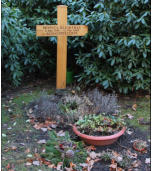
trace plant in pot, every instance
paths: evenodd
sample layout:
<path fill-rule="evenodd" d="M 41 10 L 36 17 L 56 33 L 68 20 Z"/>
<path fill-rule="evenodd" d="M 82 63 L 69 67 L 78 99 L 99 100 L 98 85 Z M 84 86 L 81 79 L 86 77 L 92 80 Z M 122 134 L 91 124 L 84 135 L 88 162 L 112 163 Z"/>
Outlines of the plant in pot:
<path fill-rule="evenodd" d="M 134 140 L 133 146 L 134 150 L 141 152 L 145 151 L 147 147 L 147 142 L 142 140 L 136 140 L 135 142 Z"/>
<path fill-rule="evenodd" d="M 108 145 L 114 143 L 125 131 L 125 122 L 119 117 L 110 116 L 106 116 L 103 114 L 97 114 L 99 115 L 93 114 L 89 114 L 91 115 L 86 115 L 81 119 L 78 120 L 73 127 L 73 131 L 79 136 L 80 136 L 82 140 L 88 144 L 97 145 Z"/>
<path fill-rule="evenodd" d="M 117 99 L 115 95 L 107 95 L 103 96 L 99 91 L 100 90 L 94 89 L 88 96 L 93 104 L 94 104 L 95 114 L 88 114 L 81 117 L 79 119 L 73 126 L 73 130 L 75 133 L 77 135 L 88 144 L 97 145 L 109 145 L 113 143 L 124 133 L 126 129 L 124 120 L 118 112 L 119 110 L 118 111 Z"/>

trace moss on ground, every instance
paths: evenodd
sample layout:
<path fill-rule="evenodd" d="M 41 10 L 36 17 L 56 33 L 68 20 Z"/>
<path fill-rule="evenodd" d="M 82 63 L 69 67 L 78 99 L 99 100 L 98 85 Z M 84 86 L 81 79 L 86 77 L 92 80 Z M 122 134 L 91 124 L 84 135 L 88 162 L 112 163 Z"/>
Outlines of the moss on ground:
<path fill-rule="evenodd" d="M 142 130 L 144 129 L 145 130 L 149 129 L 150 124 L 144 125 L 140 124 L 139 123 L 139 119 L 142 118 L 144 119 L 144 122 L 148 122 L 150 123 L 150 99 L 143 97 L 145 98 L 139 98 L 135 100 L 137 101 L 130 99 L 129 99 L 126 101 L 121 102 L 122 105 L 121 112 L 122 110 L 122 114 L 130 114 L 135 118 L 131 119 L 127 119 L 127 123 L 131 126 L 140 128 Z M 133 110 L 132 107 L 134 104 L 138 104 L 137 105 L 136 111 Z M 122 104 L 123 103 L 125 104 Z"/>
<path fill-rule="evenodd" d="M 29 147 L 30 151 L 29 154 L 32 154 L 32 158 L 33 158 L 35 153 L 38 152 L 40 153 L 42 149 L 42 145 L 37 144 L 37 141 L 44 138 L 43 132 L 39 130 L 34 129 L 31 124 L 27 122 L 28 118 L 25 113 L 24 108 L 25 105 L 37 98 L 42 94 L 41 92 L 37 90 L 29 93 L 23 93 L 12 98 L 8 99 L 2 99 L 2 109 L 1 111 L 2 123 L 2 168 L 3 170 L 7 170 L 6 168 L 8 164 L 13 165 L 15 166 L 15 170 L 18 171 L 25 171 L 30 170 L 34 171 L 41 170 L 51 170 L 47 168 L 49 167 L 43 166 L 37 166 L 33 165 L 29 166 L 26 166 L 26 164 L 28 157 L 25 152 Z M 10 148 L 13 146 L 17 147 L 17 149 L 13 150 Z"/>

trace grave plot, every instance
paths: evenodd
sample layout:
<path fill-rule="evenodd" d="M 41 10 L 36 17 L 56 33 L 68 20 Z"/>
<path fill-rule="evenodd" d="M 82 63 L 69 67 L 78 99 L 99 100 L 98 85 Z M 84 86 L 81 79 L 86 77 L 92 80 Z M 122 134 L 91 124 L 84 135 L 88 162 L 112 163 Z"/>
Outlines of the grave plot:
<path fill-rule="evenodd" d="M 85 145 L 78 135 L 75 135 L 72 129 L 72 125 L 81 118 L 87 115 L 87 116 L 93 113 L 99 115 L 99 109 L 102 113 L 102 108 L 99 108 L 98 104 L 102 105 L 106 104 L 106 101 L 112 96 L 105 96 L 100 91 L 94 90 L 96 91 L 84 92 L 82 91 L 78 92 L 73 89 L 67 89 L 67 91 L 57 91 L 54 89 L 51 94 L 46 92 L 42 94 L 40 91 L 31 91 L 24 93 L 15 93 L 9 97 L 2 99 L 2 170 L 22 170 L 20 169 L 28 170 L 69 170 L 71 171 L 76 170 L 97 171 L 101 170 L 105 171 L 117 170 L 150 170 L 150 127 L 148 120 L 150 109 L 150 100 L 148 96 L 144 96 L 139 98 L 129 97 L 126 99 L 121 96 L 117 102 L 114 95 L 110 102 L 110 108 L 106 107 L 104 113 L 109 113 L 108 115 L 112 116 L 116 119 L 117 115 L 121 113 L 121 118 L 125 120 L 126 131 L 114 144 L 103 146 Z M 144 143 L 140 145 L 146 147 L 142 152 L 136 151 L 133 147 L 134 142 L 141 139 Z M 118 101 L 118 108 L 114 107 Z M 110 112 L 116 110 L 114 114 Z"/>

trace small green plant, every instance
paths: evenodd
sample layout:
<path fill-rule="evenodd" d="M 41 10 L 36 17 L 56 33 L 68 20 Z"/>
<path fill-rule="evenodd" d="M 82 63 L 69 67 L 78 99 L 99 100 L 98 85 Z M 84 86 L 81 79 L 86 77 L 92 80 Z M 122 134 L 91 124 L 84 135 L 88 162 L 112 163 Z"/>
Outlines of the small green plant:
<path fill-rule="evenodd" d="M 142 150 L 140 149 L 145 149 L 147 146 L 147 142 L 142 140 L 136 140 L 134 144 L 137 149 Z"/>
<path fill-rule="evenodd" d="M 60 162 L 63 162 L 63 168 L 68 167 L 70 166 L 70 162 L 71 162 L 77 166 L 79 168 L 74 168 L 76 169 L 81 168 L 79 164 L 85 162 L 87 155 L 86 151 L 84 149 L 84 144 L 81 142 L 75 142 L 71 140 L 68 132 L 65 132 L 65 135 L 63 136 L 58 135 L 55 131 L 51 131 L 50 134 L 50 139 L 46 144 L 46 150 L 44 154 L 41 154 L 41 156 L 52 163 L 56 165 Z"/>
<path fill-rule="evenodd" d="M 115 133 L 119 131 L 124 127 L 125 123 L 123 119 L 119 117 L 110 116 L 106 116 L 103 114 L 96 115 L 94 114 L 89 114 L 91 115 L 86 115 L 82 118 L 80 119 L 75 123 L 79 131 L 86 134 L 93 135 L 97 135 L 101 136 L 106 135 L 110 135 Z"/>

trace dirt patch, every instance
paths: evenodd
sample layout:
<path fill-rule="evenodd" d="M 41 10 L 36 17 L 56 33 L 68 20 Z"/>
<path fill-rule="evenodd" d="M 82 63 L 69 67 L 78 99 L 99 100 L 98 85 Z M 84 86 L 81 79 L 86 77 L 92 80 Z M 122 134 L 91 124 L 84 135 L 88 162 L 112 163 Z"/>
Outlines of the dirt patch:
<path fill-rule="evenodd" d="M 150 166 L 149 166 L 146 164 L 145 163 L 146 158 L 150 158 L 150 153 L 151 149 L 150 146 L 150 142 L 148 142 L 147 136 L 150 135 L 148 131 L 146 132 L 143 131 L 143 132 L 138 129 L 131 128 L 130 130 L 134 132 L 130 135 L 126 133 L 119 138 L 118 141 L 111 145 L 105 146 L 97 146 L 96 148 L 96 152 L 100 152 L 105 151 L 108 149 L 110 149 L 116 151 L 116 152 L 121 153 L 122 150 L 127 150 L 129 149 L 132 153 L 136 153 L 137 155 L 137 159 L 135 160 L 139 159 L 141 162 L 141 164 L 139 168 L 138 167 L 138 171 L 150 171 Z M 141 139 L 146 141 L 148 145 L 147 152 L 142 154 L 142 153 L 135 151 L 132 147 L 133 143 L 134 142 L 132 141 L 137 139 Z M 103 170 L 102 171 L 108 171 L 107 166 L 108 164 L 108 167 L 111 163 L 101 161 L 97 161 L 99 162 L 95 163 L 91 171 L 101 171 L 100 169 L 103 168 Z M 133 169 L 136 170 L 137 168 Z"/>

